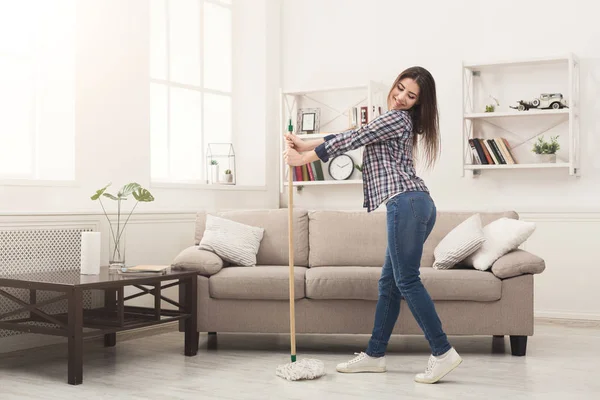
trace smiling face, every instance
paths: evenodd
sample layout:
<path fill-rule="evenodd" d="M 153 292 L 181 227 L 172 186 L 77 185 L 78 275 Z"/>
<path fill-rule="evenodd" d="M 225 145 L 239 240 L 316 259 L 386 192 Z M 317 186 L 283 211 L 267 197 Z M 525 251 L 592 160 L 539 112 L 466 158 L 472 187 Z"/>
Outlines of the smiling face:
<path fill-rule="evenodd" d="M 391 110 L 408 110 L 414 106 L 419 100 L 420 88 L 418 84 L 411 78 L 406 77 L 400 80 L 397 84 L 391 91 L 388 100 L 388 108 Z"/>

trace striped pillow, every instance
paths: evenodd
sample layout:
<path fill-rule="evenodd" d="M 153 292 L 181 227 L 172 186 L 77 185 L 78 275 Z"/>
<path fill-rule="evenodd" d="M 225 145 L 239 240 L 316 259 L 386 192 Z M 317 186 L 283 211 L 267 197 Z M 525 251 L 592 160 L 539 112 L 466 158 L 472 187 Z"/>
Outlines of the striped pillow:
<path fill-rule="evenodd" d="M 204 234 L 199 246 L 199 250 L 207 250 L 215 253 L 224 260 L 229 262 L 234 265 L 245 266 L 252 266 L 256 265 L 256 258 L 264 232 L 263 228 L 255 227 L 208 214 L 206 221 L 206 225 Z"/>
<path fill-rule="evenodd" d="M 434 254 L 435 260 L 433 264 L 433 268 L 438 269 L 449 269 L 461 262 L 480 248 L 485 241 L 480 214 L 475 214 L 457 226 L 443 238 L 434 250 Z"/>

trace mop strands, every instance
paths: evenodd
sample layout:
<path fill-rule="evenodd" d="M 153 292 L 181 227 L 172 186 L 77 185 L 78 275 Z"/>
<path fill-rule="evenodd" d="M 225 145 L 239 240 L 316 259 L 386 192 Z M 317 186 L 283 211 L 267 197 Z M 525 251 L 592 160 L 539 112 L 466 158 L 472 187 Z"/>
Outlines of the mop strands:
<path fill-rule="evenodd" d="M 298 361 L 278 366 L 276 370 L 276 375 L 281 377 L 290 381 L 315 379 L 325 375 L 323 362 L 316 359 L 305 359 Z"/>

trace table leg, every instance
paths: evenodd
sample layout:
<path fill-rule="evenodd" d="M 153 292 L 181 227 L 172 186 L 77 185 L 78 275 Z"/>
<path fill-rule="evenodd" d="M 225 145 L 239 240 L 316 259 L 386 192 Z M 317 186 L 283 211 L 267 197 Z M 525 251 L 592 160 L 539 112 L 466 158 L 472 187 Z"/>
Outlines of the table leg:
<path fill-rule="evenodd" d="M 75 288 L 68 293 L 68 378 L 68 384 L 77 385 L 82 383 L 83 373 L 83 295 L 81 289 Z"/>
<path fill-rule="evenodd" d="M 197 329 L 197 304 L 198 300 L 197 295 L 197 276 L 193 276 L 185 279 L 185 284 L 180 286 L 184 286 L 184 292 L 186 312 L 190 314 L 190 317 L 185 320 L 185 356 L 192 356 L 197 355 L 199 335 Z"/>
<path fill-rule="evenodd" d="M 104 305 L 106 309 L 111 310 L 116 310 L 116 305 L 117 289 L 105 289 L 105 298 Z M 116 333 L 110 333 L 104 335 L 104 347 L 114 347 L 116 344 Z"/>

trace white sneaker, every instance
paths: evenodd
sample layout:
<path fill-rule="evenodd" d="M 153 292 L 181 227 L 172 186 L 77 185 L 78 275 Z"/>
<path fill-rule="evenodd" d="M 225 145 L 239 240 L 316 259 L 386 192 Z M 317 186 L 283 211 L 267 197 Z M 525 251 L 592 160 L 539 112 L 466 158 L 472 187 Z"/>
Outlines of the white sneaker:
<path fill-rule="evenodd" d="M 359 353 L 353 353 L 358 356 L 347 362 L 338 364 L 336 368 L 337 372 L 348 373 L 371 372 L 386 372 L 386 365 L 385 356 L 379 357 L 372 357 L 363 352 Z"/>
<path fill-rule="evenodd" d="M 462 359 L 453 347 L 443 355 L 439 356 L 435 356 L 431 355 L 429 359 L 426 371 L 415 376 L 415 381 L 421 383 L 435 383 L 457 367 L 462 361 Z"/>

